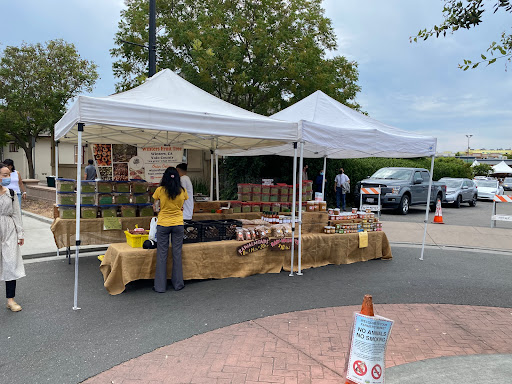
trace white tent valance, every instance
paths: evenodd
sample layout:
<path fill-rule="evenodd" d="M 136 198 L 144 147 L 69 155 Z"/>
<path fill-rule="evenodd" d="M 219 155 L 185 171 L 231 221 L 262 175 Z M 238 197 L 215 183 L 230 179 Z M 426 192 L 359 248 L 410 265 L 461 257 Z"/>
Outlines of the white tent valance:
<path fill-rule="evenodd" d="M 75 103 L 55 126 L 55 140 L 77 142 L 77 123 L 83 123 L 86 127 L 83 133 L 83 140 L 92 143 L 118 143 L 138 145 L 153 144 L 167 145 L 171 144 L 193 149 L 212 149 L 212 139 L 217 143 L 214 148 L 233 148 L 244 149 L 296 141 L 298 137 L 297 123 L 280 121 L 250 112 L 226 102 L 200 89 L 166 68 L 150 78 L 143 84 L 129 91 L 105 97 L 95 97 L 79 96 Z"/>
<path fill-rule="evenodd" d="M 299 129 L 300 141 L 304 141 L 304 157 L 309 158 L 323 157 L 344 159 L 349 158 L 380 157 L 394 157 L 405 158 L 431 156 L 435 155 L 436 143 L 436 138 L 417 134 L 399 129 L 382 123 L 350 108 L 337 101 L 320 91 L 316 92 L 291 106 L 271 116 L 276 119 L 294 122 L 299 122 Z M 219 154 L 239 156 L 276 155 L 293 156 L 293 149 L 289 146 L 279 146 L 237 151 L 220 151 Z"/>

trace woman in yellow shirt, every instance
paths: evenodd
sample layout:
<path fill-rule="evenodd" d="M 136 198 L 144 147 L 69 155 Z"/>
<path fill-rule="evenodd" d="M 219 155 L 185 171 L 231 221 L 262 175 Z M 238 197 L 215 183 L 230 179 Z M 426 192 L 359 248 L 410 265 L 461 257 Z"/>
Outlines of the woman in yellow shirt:
<path fill-rule="evenodd" d="M 164 173 L 160 185 L 153 195 L 156 205 L 159 201 L 160 209 L 158 216 L 157 235 L 157 256 L 155 277 L 153 289 L 157 292 L 162 293 L 166 291 L 167 287 L 167 261 L 169 246 L 169 236 L 171 237 L 172 251 L 173 258 L 171 283 L 176 291 L 183 289 L 184 287 L 182 267 L 182 250 L 184 230 L 183 213 L 183 203 L 189 198 L 187 192 L 181 185 L 179 174 L 175 167 L 168 167 Z"/>

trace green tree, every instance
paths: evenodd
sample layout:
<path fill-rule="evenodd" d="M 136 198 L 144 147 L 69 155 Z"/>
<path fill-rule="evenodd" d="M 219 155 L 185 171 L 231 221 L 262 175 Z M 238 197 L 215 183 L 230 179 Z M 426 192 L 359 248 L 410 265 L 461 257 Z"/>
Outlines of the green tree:
<path fill-rule="evenodd" d="M 336 49 L 336 37 L 329 19 L 325 16 L 319 0 L 157 0 L 157 66 L 175 71 L 195 85 L 224 100 L 248 110 L 267 115 L 278 111 L 318 90 L 356 109 L 361 108 L 355 101 L 355 95 L 359 92 L 357 63 L 342 56 L 327 57 L 326 52 Z M 110 51 L 112 56 L 117 58 L 113 65 L 114 74 L 120 79 L 116 89 L 126 90 L 144 81 L 147 70 L 147 51 L 144 47 L 123 43 L 123 40 L 144 45 L 148 38 L 148 0 L 127 0 L 115 39 L 116 47 Z"/>
<path fill-rule="evenodd" d="M 72 98 L 85 91 L 92 91 L 93 85 L 98 77 L 95 64 L 80 57 L 74 45 L 59 39 L 50 41 L 44 44 L 23 44 L 19 47 L 7 46 L 0 57 L 0 129 L 20 146 L 24 151 L 28 161 L 30 178 L 34 177 L 34 167 L 32 155 L 32 150 L 39 136 L 53 133 L 54 124 L 59 120 L 65 111 L 66 103 Z"/>
<path fill-rule="evenodd" d="M 510 0 L 495 0 L 492 2 L 481 0 L 444 0 L 444 5 L 443 12 L 444 20 L 440 25 L 436 25 L 429 30 L 427 29 L 420 30 L 417 36 L 411 37 L 411 41 L 417 42 L 420 39 L 426 40 L 430 37 L 446 36 L 447 32 L 453 33 L 460 29 L 470 29 L 481 24 L 484 13 L 490 13 L 505 12 L 512 13 L 512 5 Z M 486 54 L 482 53 L 480 58 L 471 60 L 464 58 L 464 64 L 459 64 L 459 68 L 466 70 L 470 68 L 475 68 L 482 63 L 492 64 L 498 59 L 504 58 L 511 62 L 512 58 L 512 36 L 511 32 L 503 31 L 500 37 L 499 43 L 493 41 L 486 50 Z"/>
<path fill-rule="evenodd" d="M 491 173 L 492 169 L 492 167 L 488 164 L 478 164 L 472 168 L 473 175 L 476 176 L 487 176 Z"/>

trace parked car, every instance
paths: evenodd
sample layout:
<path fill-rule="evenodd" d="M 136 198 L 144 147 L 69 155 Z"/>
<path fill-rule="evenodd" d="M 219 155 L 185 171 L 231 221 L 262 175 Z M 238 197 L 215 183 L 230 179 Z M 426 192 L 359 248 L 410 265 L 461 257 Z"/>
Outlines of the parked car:
<path fill-rule="evenodd" d="M 447 187 L 446 194 L 446 202 L 451 203 L 458 209 L 462 203 L 469 203 L 469 205 L 473 207 L 476 206 L 478 195 L 478 191 L 475 182 L 472 180 L 464 178 L 441 178 L 438 182 L 445 183 Z"/>
<path fill-rule="evenodd" d="M 360 203 L 360 187 L 381 187 L 381 203 L 383 208 L 389 208 L 396 209 L 398 213 L 405 215 L 409 212 L 409 207 L 413 205 L 423 205 L 427 203 L 428 189 L 430 178 L 430 174 L 428 170 L 421 168 L 412 168 L 389 167 L 378 169 L 372 176 L 357 183 L 354 194 L 356 204 Z M 431 192 L 430 204 L 434 209 L 437 201 L 445 202 L 446 184 L 438 182 L 433 182 Z M 363 195 L 363 204 L 374 204 L 378 201 L 374 195 Z"/>
<path fill-rule="evenodd" d="M 488 199 L 493 200 L 495 195 L 503 195 L 504 191 L 503 187 L 499 185 L 499 181 L 494 179 L 495 180 L 474 180 L 477 186 L 478 195 L 478 199 Z"/>
<path fill-rule="evenodd" d="M 504 191 L 508 191 L 512 190 L 512 177 L 506 177 L 503 182 L 502 184 Z"/>

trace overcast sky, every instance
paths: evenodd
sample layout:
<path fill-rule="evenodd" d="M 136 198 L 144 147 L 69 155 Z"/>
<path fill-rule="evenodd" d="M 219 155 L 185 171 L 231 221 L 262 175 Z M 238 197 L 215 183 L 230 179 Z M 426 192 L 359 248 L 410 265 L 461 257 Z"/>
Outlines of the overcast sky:
<path fill-rule="evenodd" d="M 489 14 L 482 25 L 472 31 L 464 31 L 442 38 L 419 43 L 409 43 L 409 37 L 422 29 L 441 22 L 443 0 L 372 0 L 363 2 L 359 0 L 324 0 L 326 16 L 332 20 L 339 42 L 338 53 L 359 62 L 359 82 L 363 90 L 356 99 L 372 117 L 392 126 L 438 137 L 438 151 L 464 151 L 467 146 L 466 134 L 472 134 L 470 145 L 474 148 L 512 148 L 512 65 L 505 72 L 505 62 L 500 62 L 474 70 L 462 71 L 457 66 L 464 58 L 477 59 L 493 40 L 498 40 L 502 31 L 510 31 L 511 14 L 495 15 Z M 113 39 L 123 4 L 123 0 L 22 0 L 24 1 L 0 1 L 0 49 L 25 42 L 34 43 L 60 38 L 75 44 L 81 56 L 98 64 L 101 78 L 97 82 L 93 95 L 102 96 L 113 93 L 116 80 L 112 74 L 109 49 L 113 47 Z"/>

